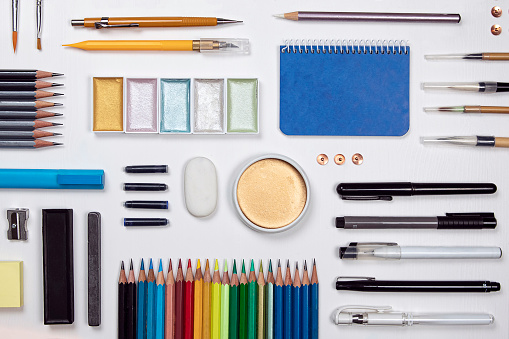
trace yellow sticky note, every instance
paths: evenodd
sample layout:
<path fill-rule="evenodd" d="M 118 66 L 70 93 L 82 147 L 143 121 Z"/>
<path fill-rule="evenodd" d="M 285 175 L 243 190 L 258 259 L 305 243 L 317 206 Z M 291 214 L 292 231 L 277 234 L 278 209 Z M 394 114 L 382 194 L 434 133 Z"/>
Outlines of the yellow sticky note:
<path fill-rule="evenodd" d="M 23 261 L 0 261 L 0 307 L 19 307 L 23 306 Z"/>

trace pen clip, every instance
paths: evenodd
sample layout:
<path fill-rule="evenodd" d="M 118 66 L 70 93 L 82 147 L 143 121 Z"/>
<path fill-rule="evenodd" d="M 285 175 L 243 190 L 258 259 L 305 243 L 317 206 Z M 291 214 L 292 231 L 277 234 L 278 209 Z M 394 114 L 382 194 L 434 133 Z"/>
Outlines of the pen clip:
<path fill-rule="evenodd" d="M 336 278 L 337 283 L 339 281 L 346 281 L 354 279 L 357 280 L 369 280 L 373 281 L 377 279 L 374 277 L 370 277 L 352 276 L 340 276 Z"/>
<path fill-rule="evenodd" d="M 348 245 L 353 247 L 358 246 L 398 246 L 398 244 L 394 242 L 356 242 L 352 242 Z"/>
<path fill-rule="evenodd" d="M 394 197 L 390 196 L 355 196 L 341 195 L 341 199 L 343 200 L 360 201 L 372 200 L 387 201 L 392 201 Z"/>
<path fill-rule="evenodd" d="M 135 27 L 139 27 L 139 24 L 137 23 L 124 24 L 114 25 L 110 25 L 106 23 L 100 22 L 95 22 L 94 24 L 96 29 L 109 28 L 116 28 Z"/>

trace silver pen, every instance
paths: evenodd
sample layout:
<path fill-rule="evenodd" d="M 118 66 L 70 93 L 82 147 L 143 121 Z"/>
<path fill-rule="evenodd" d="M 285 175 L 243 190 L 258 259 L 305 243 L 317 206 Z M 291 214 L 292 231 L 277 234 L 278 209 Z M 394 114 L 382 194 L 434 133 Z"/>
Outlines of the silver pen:
<path fill-rule="evenodd" d="M 494 316 L 486 313 L 419 313 L 401 312 L 393 311 L 391 306 L 366 306 L 348 305 L 339 308 L 333 313 L 332 318 L 333 322 L 337 325 L 356 325 L 395 326 L 430 325 L 491 325 L 494 321 Z"/>
<path fill-rule="evenodd" d="M 42 0 L 37 0 L 36 5 L 36 13 L 37 33 L 37 49 L 40 50 L 41 50 L 41 43 L 42 23 Z"/>
<path fill-rule="evenodd" d="M 12 0 L 12 36 L 13 48 L 14 52 L 16 52 L 17 42 L 17 37 L 19 22 L 19 0 Z"/>

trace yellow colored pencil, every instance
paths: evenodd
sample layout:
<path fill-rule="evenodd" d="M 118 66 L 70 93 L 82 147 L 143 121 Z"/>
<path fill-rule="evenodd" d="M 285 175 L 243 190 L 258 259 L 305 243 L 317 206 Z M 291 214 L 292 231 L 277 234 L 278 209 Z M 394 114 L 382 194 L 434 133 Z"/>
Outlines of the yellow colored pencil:
<path fill-rule="evenodd" d="M 220 339 L 220 335 L 221 307 L 221 280 L 220 278 L 218 261 L 216 258 L 214 272 L 212 280 L 211 293 L 211 339 Z"/>
<path fill-rule="evenodd" d="M 203 322 L 202 335 L 202 339 L 211 339 L 211 280 L 212 280 L 210 272 L 209 264 L 209 260 L 207 258 L 205 268 L 203 286 L 203 303 L 202 307 L 203 309 Z"/>
<path fill-rule="evenodd" d="M 195 277 L 194 286 L 194 332 L 193 339 L 202 339 L 202 328 L 203 324 L 202 320 L 203 316 L 203 285 L 204 285 L 201 267 L 200 259 L 198 259 L 197 262 Z"/>

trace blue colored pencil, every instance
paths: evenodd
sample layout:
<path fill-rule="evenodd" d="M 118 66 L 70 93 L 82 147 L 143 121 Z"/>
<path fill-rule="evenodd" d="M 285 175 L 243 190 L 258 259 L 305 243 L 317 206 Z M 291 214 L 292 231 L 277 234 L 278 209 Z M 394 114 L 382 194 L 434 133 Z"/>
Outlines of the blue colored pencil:
<path fill-rule="evenodd" d="M 140 268 L 138 284 L 137 317 L 137 332 L 136 339 L 146 339 L 147 332 L 146 325 L 147 309 L 146 300 L 147 286 L 146 277 L 143 258 L 142 258 Z"/>
<path fill-rule="evenodd" d="M 292 305 L 292 281 L 289 262 L 288 260 L 285 276 L 285 280 L 283 288 L 283 325 L 284 323 L 283 338 L 286 339 L 293 339 L 292 332 L 292 310 L 293 312 Z"/>
<path fill-rule="evenodd" d="M 283 312 L 284 314 L 283 305 L 283 282 L 281 269 L 280 260 L 278 260 L 278 266 L 276 280 L 274 286 L 274 339 L 283 339 Z"/>
<path fill-rule="evenodd" d="M 301 317 L 302 339 L 310 339 L 310 309 L 309 311 L 310 303 L 310 284 L 306 261 L 304 261 L 304 269 L 302 282 L 301 293 L 301 305 L 302 303 L 301 312 Z"/>
<path fill-rule="evenodd" d="M 310 339 L 318 339 L 319 335 L 319 324 L 318 320 L 319 300 L 319 285 L 316 268 L 316 263 L 313 259 L 313 268 L 311 280 L 311 322 Z"/>
<path fill-rule="evenodd" d="M 164 332 L 165 310 L 165 282 L 163 270 L 162 259 L 160 259 L 159 270 L 158 275 L 156 281 L 156 316 L 155 314 L 156 322 L 156 328 L 155 333 L 156 339 L 164 339 L 165 331 Z"/>
<path fill-rule="evenodd" d="M 155 317 L 155 313 L 156 303 L 155 305 L 156 297 L 155 274 L 154 275 L 153 264 L 152 259 L 150 259 L 149 272 L 148 274 L 147 285 L 147 339 L 156 339 L 155 333 L 156 321 Z"/>
<path fill-rule="evenodd" d="M 292 305 L 293 311 L 292 309 L 293 332 L 293 339 L 301 339 L 302 330 L 301 329 L 301 283 L 299 271 L 298 266 L 297 262 L 294 274 L 294 279 L 292 289 Z"/>

